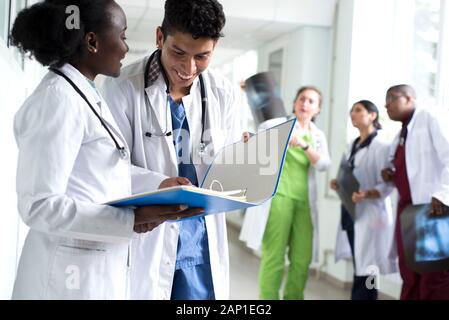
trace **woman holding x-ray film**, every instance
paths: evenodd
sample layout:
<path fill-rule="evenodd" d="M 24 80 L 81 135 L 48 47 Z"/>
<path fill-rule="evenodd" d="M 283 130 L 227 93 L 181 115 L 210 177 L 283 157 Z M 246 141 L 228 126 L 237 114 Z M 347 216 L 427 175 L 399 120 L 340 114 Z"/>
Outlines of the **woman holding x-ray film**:
<path fill-rule="evenodd" d="M 294 103 L 294 111 L 297 121 L 291 138 L 277 192 L 274 198 L 261 206 L 247 210 L 240 237 L 249 247 L 258 250 L 262 243 L 262 257 L 259 277 L 260 299 L 278 299 L 285 266 L 285 254 L 288 249 L 290 264 L 283 299 L 303 299 L 305 286 L 310 263 L 317 252 L 317 215 L 315 170 L 324 171 L 330 166 L 330 159 L 324 133 L 316 127 L 312 121 L 320 111 L 322 97 L 318 89 L 311 87 L 303 87 L 298 90 Z"/>

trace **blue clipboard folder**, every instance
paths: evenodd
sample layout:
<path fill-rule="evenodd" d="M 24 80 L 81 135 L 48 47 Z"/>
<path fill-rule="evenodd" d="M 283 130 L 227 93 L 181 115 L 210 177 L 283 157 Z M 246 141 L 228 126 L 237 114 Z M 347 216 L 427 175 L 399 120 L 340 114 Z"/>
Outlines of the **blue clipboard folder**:
<path fill-rule="evenodd" d="M 242 141 L 226 146 L 219 151 L 206 172 L 200 188 L 189 186 L 177 186 L 134 195 L 126 198 L 111 201 L 106 204 L 118 207 L 137 207 L 151 205 L 164 205 L 185 204 L 192 208 L 205 208 L 205 215 L 237 210 L 259 205 L 273 197 L 276 192 L 290 138 L 295 124 L 296 118 L 283 123 L 252 136 L 246 143 Z M 228 195 L 228 190 L 245 190 L 245 197 Z M 220 191 L 211 188 L 218 183 L 220 187 Z M 233 163 L 229 164 L 229 159 L 233 159 Z"/>
<path fill-rule="evenodd" d="M 177 186 L 175 187 L 165 188 L 154 192 L 136 195 L 132 197 L 114 202 L 107 203 L 118 207 L 137 207 L 151 205 L 162 205 L 185 204 L 192 208 L 204 208 L 206 214 L 211 214 L 242 209 L 256 205 L 256 204 L 240 200 L 237 198 L 235 199 L 231 196 L 220 195 L 219 192 L 212 193 L 205 189 L 188 186 Z"/>

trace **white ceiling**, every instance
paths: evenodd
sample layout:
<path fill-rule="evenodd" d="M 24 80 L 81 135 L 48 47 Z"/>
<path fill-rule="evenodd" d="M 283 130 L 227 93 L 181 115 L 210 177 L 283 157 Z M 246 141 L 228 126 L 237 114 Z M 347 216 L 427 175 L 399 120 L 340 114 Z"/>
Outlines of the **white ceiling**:
<path fill-rule="evenodd" d="M 221 0 L 226 16 L 227 21 L 224 30 L 225 37 L 221 39 L 214 55 L 214 64 L 218 65 L 240 54 L 257 47 L 297 28 L 304 25 L 315 26 L 331 26 L 333 17 L 336 0 Z M 130 51 L 126 62 L 134 60 L 150 51 L 155 50 L 155 29 L 161 24 L 163 17 L 165 0 L 117 0 L 126 13 L 128 21 L 128 30 L 127 34 Z"/>

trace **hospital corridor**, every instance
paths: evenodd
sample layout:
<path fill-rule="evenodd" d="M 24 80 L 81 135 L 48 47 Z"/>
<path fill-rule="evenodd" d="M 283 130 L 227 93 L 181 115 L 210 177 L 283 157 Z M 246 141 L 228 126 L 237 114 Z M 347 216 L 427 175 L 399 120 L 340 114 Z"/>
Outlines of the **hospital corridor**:
<path fill-rule="evenodd" d="M 0 138 L 3 154 L 0 169 L 0 300 L 144 300 L 199 301 L 402 300 L 449 300 L 449 70 L 449 0 L 0 0 Z"/>

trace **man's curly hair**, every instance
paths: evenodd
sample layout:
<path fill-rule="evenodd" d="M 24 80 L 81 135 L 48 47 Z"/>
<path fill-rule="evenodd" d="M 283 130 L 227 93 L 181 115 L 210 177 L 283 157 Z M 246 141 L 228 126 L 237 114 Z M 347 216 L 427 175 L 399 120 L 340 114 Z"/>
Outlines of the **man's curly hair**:
<path fill-rule="evenodd" d="M 162 25 L 162 31 L 165 39 L 168 35 L 172 35 L 176 32 L 179 32 L 191 34 L 194 39 L 203 38 L 210 38 L 216 40 L 223 36 L 222 31 L 226 21 L 222 6 L 217 0 L 166 0 L 165 5 L 165 13 Z"/>

